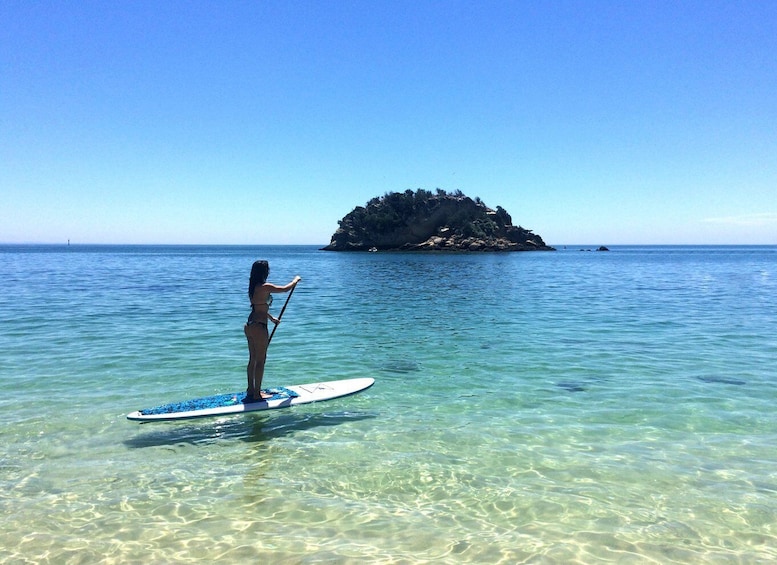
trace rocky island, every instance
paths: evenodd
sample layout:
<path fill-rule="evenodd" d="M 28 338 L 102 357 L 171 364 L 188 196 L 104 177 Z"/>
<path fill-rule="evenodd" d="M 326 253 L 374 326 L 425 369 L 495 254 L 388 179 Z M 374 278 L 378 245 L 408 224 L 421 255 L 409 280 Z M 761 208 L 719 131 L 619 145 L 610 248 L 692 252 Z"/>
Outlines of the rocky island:
<path fill-rule="evenodd" d="M 338 222 L 339 227 L 332 236 L 330 244 L 322 249 L 329 251 L 493 251 L 516 251 L 555 250 L 545 244 L 541 237 L 522 227 L 513 225 L 510 215 L 500 205 L 494 210 L 489 208 L 478 198 L 472 199 L 457 191 L 450 193 L 438 188 L 435 193 L 421 189 L 414 191 L 408 189 L 403 193 L 392 192 L 372 199 L 364 206 L 358 206 Z"/>

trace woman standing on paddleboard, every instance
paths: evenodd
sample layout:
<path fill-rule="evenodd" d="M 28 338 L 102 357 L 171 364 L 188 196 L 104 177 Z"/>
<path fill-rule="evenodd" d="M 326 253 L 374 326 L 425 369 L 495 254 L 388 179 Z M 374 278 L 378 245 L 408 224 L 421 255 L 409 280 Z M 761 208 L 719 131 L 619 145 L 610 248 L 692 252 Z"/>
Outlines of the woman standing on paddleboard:
<path fill-rule="evenodd" d="M 259 402 L 267 396 L 261 393 L 261 387 L 269 342 L 268 319 L 277 325 L 281 320 L 269 314 L 269 308 L 272 302 L 272 293 L 283 293 L 292 290 L 301 279 L 298 275 L 286 286 L 279 286 L 266 282 L 269 274 L 269 263 L 263 260 L 253 262 L 249 282 L 248 294 L 251 305 L 251 311 L 244 329 L 248 341 L 249 357 L 247 368 L 248 387 L 244 403 Z"/>

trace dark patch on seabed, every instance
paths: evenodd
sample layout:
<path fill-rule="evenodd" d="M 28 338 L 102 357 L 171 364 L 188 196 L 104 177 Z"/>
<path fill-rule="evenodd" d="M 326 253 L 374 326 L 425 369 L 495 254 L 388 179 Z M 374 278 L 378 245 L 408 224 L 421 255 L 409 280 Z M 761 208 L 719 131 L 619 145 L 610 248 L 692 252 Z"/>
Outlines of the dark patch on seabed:
<path fill-rule="evenodd" d="M 419 364 L 413 361 L 403 360 L 391 360 L 381 368 L 385 371 L 395 373 L 408 373 L 415 372 L 419 371 Z"/>
<path fill-rule="evenodd" d="M 739 379 L 729 377 L 713 376 L 697 376 L 696 378 L 702 382 L 735 385 L 739 386 L 748 384 L 744 381 Z"/>
<path fill-rule="evenodd" d="M 554 384 L 559 387 L 566 390 L 570 392 L 583 392 L 587 390 L 581 383 L 571 382 L 559 382 Z"/>

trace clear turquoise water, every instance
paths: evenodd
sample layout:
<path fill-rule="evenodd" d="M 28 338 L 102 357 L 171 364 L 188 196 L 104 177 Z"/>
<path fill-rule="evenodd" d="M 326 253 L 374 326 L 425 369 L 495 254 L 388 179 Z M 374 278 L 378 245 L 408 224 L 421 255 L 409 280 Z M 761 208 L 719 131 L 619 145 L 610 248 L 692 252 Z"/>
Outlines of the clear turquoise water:
<path fill-rule="evenodd" d="M 308 247 L 64 247 L 6 246 L 0 250 L 0 559 L 10 563 L 182 563 L 203 561 L 297 563 L 599 563 L 768 563 L 777 559 L 777 247 L 615 247 L 610 253 L 580 252 L 577 247 L 550 253 L 493 255 L 331 254 Z M 140 425 L 124 419 L 132 409 L 244 388 L 246 288 L 251 261 L 269 259 L 272 280 L 284 283 L 297 273 L 303 276 L 271 346 L 265 384 L 271 386 L 363 376 L 375 376 L 377 385 L 358 396 L 271 413 L 191 422 Z"/>

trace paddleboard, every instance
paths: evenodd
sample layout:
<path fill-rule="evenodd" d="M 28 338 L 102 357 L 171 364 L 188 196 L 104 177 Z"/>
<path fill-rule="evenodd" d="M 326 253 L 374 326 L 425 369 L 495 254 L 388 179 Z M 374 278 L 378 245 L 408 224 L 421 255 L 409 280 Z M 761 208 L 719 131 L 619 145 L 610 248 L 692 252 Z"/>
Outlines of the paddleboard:
<path fill-rule="evenodd" d="M 164 421 L 218 416 L 284 408 L 297 405 L 334 399 L 361 392 L 374 384 L 374 378 L 349 379 L 272 388 L 263 390 L 267 394 L 272 394 L 271 398 L 245 403 L 246 392 L 221 394 L 180 402 L 171 403 L 147 409 L 132 412 L 127 415 L 127 419 L 141 422 Z"/>

